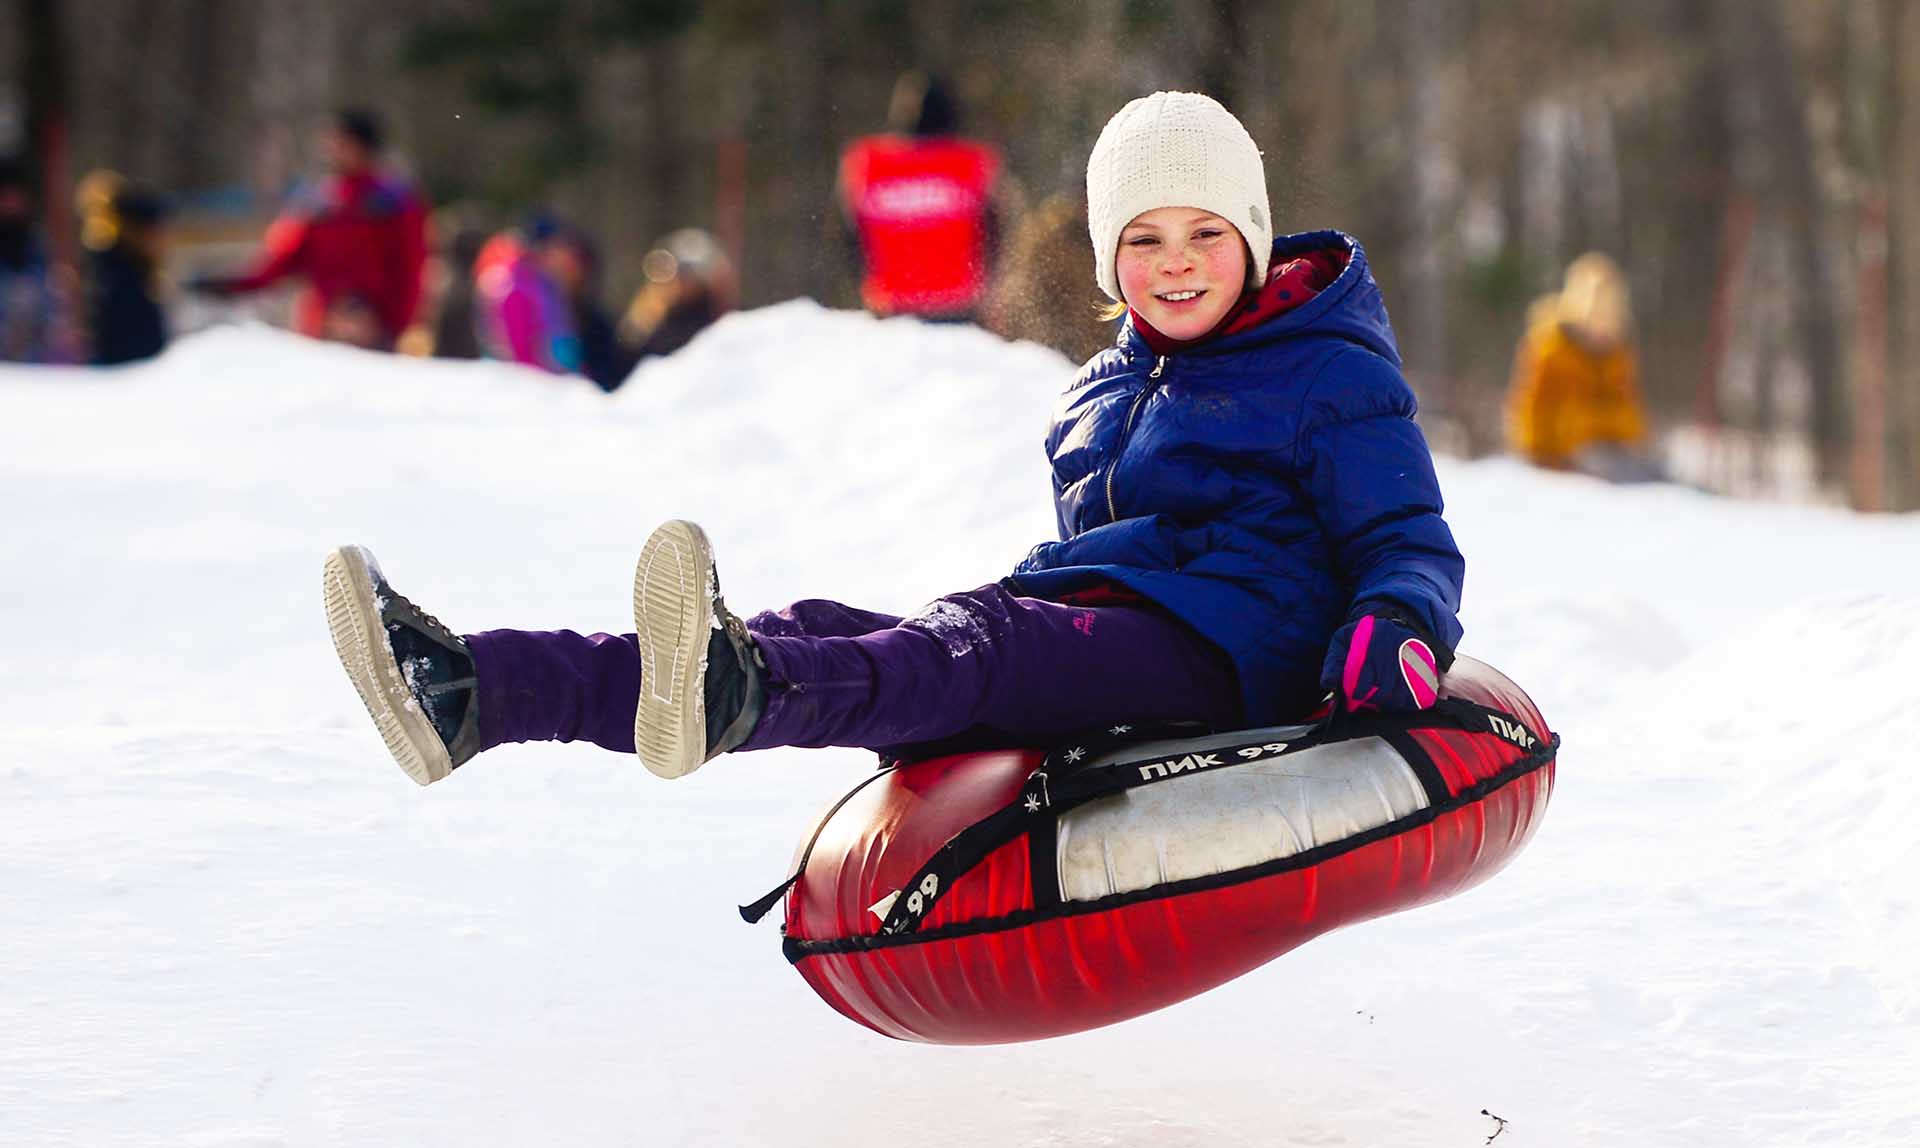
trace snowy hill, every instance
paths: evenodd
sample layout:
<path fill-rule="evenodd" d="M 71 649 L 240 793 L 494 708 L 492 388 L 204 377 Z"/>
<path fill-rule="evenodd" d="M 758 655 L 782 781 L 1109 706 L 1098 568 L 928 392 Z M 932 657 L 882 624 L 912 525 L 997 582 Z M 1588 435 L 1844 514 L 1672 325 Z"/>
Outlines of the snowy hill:
<path fill-rule="evenodd" d="M 631 563 L 647 530 L 669 515 L 701 519 L 717 542 L 730 602 L 750 609 L 816 595 L 894 611 L 997 577 L 1053 527 L 1038 436 L 1069 363 L 976 331 L 870 319 L 796 303 L 731 317 L 613 397 L 504 365 L 400 361 L 246 328 L 194 336 L 156 363 L 115 373 L 0 369 L 0 1031 L 0 1143 L 26 1145 L 656 1144 L 1480 1145 L 1506 1120 L 1499 1146 L 1920 1144 L 1920 752 L 1919 520 L 1734 503 L 1671 488 L 1614 489 L 1499 462 L 1441 464 L 1450 517 L 1470 562 L 1464 647 L 1525 685 L 1565 739 L 1557 796 L 1540 836 L 1507 872 L 1459 899 L 1329 936 L 1197 1001 L 1100 1032 L 1022 1047 L 941 1049 L 895 1044 L 850 1025 L 817 1001 L 780 957 L 773 927 L 744 928 L 732 908 L 778 881 L 808 820 L 871 765 L 859 752 L 783 751 L 732 758 L 674 785 L 588 746 L 505 747 L 425 792 L 392 766 L 331 655 L 319 606 L 319 557 L 343 540 L 372 546 L 398 587 L 455 627 L 623 629 Z"/>

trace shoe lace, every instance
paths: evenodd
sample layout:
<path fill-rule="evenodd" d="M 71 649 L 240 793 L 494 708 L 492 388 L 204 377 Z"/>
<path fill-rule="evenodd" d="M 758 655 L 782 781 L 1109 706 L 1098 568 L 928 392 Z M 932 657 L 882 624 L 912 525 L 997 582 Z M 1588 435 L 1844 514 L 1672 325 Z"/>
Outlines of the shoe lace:
<path fill-rule="evenodd" d="M 452 640 L 457 640 L 457 635 L 447 626 L 431 614 L 416 610 L 417 617 L 425 624 L 429 631 L 436 636 Z"/>
<path fill-rule="evenodd" d="M 409 599 L 395 593 L 394 598 L 405 605 L 405 610 L 394 619 L 395 623 L 418 632 L 424 632 L 450 653 L 455 653 L 464 646 L 462 639 L 436 617 L 422 610 Z M 471 690 L 476 686 L 477 678 L 471 673 L 455 675 L 444 680 L 416 680 L 409 674 L 408 686 L 423 703 L 429 699 Z M 458 663 L 449 664 L 449 671 Z M 470 658 L 466 664 L 470 670 Z"/>
<path fill-rule="evenodd" d="M 406 615 L 400 620 L 413 623 L 433 636 L 454 642 L 459 641 L 458 636 L 435 616 L 419 608 L 415 603 L 401 595 L 394 595 L 399 601 L 404 603 L 407 608 Z"/>

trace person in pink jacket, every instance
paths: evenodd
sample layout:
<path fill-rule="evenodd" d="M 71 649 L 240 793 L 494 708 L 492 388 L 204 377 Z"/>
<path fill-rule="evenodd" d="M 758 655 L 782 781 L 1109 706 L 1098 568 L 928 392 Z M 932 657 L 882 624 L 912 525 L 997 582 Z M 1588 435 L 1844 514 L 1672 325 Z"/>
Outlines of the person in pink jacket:
<path fill-rule="evenodd" d="M 565 291 L 548 265 L 545 248 L 559 233 L 561 225 L 546 217 L 537 217 L 522 228 L 502 232 L 487 242 L 474 263 L 474 319 L 478 341 L 484 357 L 533 366 L 555 374 L 577 374 L 582 366 L 581 341 Z"/>

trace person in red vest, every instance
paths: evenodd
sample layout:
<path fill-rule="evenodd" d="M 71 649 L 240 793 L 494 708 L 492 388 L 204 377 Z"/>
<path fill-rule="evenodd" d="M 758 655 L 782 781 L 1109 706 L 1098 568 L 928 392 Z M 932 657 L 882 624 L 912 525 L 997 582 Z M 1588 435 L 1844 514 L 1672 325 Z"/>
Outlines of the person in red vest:
<path fill-rule="evenodd" d="M 889 132 L 857 139 L 842 153 L 837 194 L 857 245 L 862 265 L 861 297 L 865 306 L 876 315 L 909 314 L 931 319 L 968 320 L 982 303 L 996 246 L 997 216 L 993 201 L 1003 162 L 996 148 L 958 135 L 958 110 L 946 87 L 937 78 L 910 72 L 896 86 L 889 116 Z"/>
<path fill-rule="evenodd" d="M 372 113 L 350 109 L 337 114 L 323 141 L 330 173 L 326 179 L 297 189 L 285 210 L 267 230 L 259 256 L 239 275 L 195 281 L 194 288 L 223 296 L 258 291 L 291 276 L 306 280 L 295 305 L 294 328 L 314 338 L 328 337 L 330 316 L 347 306 L 368 311 L 377 326 L 367 333 L 376 346 L 390 348 L 415 317 L 421 298 L 422 273 L 428 250 L 427 206 L 409 179 L 379 167 L 382 127 Z"/>

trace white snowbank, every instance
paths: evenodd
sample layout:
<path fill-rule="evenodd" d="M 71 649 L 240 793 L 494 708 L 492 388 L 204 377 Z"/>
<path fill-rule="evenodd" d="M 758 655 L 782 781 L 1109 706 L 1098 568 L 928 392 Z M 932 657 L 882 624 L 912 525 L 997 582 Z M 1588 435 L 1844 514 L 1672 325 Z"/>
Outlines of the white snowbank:
<path fill-rule="evenodd" d="M 151 365 L 112 372 L 0 370 L 0 1034 L 0 1144 L 624 1144 L 1473 1145 L 1508 1121 L 1500 1146 L 1920 1143 L 1919 778 L 1917 767 L 1920 521 L 1721 501 L 1675 488 L 1614 489 L 1499 462 L 1441 465 L 1452 521 L 1470 561 L 1466 647 L 1526 685 L 1567 740 L 1554 807 L 1533 847 L 1489 885 L 1450 902 L 1335 934 L 1200 1000 L 1104 1031 L 1030 1046 L 968 1050 L 896 1045 L 857 1029 L 821 1006 L 779 956 L 773 928 L 743 928 L 731 908 L 777 881 L 808 819 L 870 766 L 860 753 L 781 751 L 730 759 L 672 786 L 591 747 L 507 747 L 423 792 L 391 765 L 331 656 L 319 607 L 318 558 L 341 540 L 368 543 L 401 589 L 457 628 L 623 628 L 630 567 L 643 534 L 664 516 L 697 517 L 715 537 L 730 602 L 751 608 L 819 595 L 896 611 L 1000 575 L 1053 526 L 1038 435 L 1069 363 L 974 331 L 834 313 L 799 302 L 730 318 L 614 395 L 502 365 L 406 362 L 245 328 L 194 336 Z"/>

